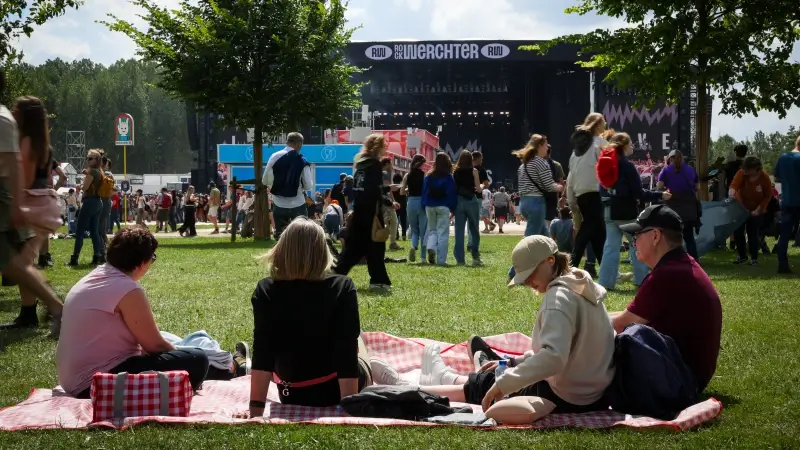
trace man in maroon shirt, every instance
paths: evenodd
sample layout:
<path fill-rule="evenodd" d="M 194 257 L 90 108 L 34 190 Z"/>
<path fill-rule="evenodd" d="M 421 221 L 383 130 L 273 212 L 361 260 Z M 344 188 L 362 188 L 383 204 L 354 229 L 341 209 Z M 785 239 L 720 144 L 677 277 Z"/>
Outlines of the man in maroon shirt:
<path fill-rule="evenodd" d="M 643 211 L 635 223 L 621 226 L 622 231 L 633 235 L 638 258 L 649 266 L 652 271 L 644 280 L 636 296 L 624 312 L 610 314 L 614 328 L 618 333 L 632 323 L 646 324 L 663 334 L 671 337 L 679 349 L 684 360 L 695 376 L 698 386 L 702 390 L 707 386 L 715 371 L 719 354 L 722 317 L 720 298 L 712 282 L 699 264 L 684 251 L 682 233 L 683 224 L 676 212 L 664 205 L 653 205 Z"/>

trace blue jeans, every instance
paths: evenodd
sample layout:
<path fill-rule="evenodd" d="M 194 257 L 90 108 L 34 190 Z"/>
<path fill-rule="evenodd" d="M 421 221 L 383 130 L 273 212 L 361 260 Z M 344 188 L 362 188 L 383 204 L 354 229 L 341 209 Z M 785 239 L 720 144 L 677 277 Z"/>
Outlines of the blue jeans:
<path fill-rule="evenodd" d="M 449 236 L 450 211 L 448 207 L 444 206 L 426 207 L 427 220 L 429 224 L 426 241 L 428 250 L 435 250 L 437 255 L 437 264 L 442 265 L 446 264 L 448 254 Z"/>
<path fill-rule="evenodd" d="M 104 254 L 103 242 L 100 236 L 99 229 L 100 216 L 102 212 L 103 206 L 101 199 L 98 197 L 85 197 L 79 214 L 77 220 L 73 258 L 77 259 L 80 255 L 83 245 L 85 232 L 88 230 L 90 235 L 95 256 Z"/>
<path fill-rule="evenodd" d="M 426 246 L 425 238 L 426 236 L 428 221 L 425 209 L 421 206 L 421 197 L 409 197 L 407 200 L 407 218 L 410 230 L 411 243 L 411 247 L 415 249 L 419 248 L 418 245 L 422 246 L 421 251 L 424 253 Z"/>
<path fill-rule="evenodd" d="M 778 257 L 779 266 L 788 268 L 789 264 L 788 257 L 788 251 L 789 241 L 793 238 L 792 233 L 793 229 L 800 223 L 800 206 L 781 206 L 780 229 L 780 233 L 776 248 Z"/>
<path fill-rule="evenodd" d="M 455 214 L 455 243 L 454 254 L 457 264 L 465 264 L 464 237 L 465 225 L 466 225 L 472 238 L 470 241 L 470 248 L 473 261 L 481 259 L 479 250 L 480 242 L 480 220 L 479 216 L 480 210 L 480 201 L 474 196 L 470 199 L 459 197 Z"/>
<path fill-rule="evenodd" d="M 107 233 L 113 234 L 114 225 L 116 224 L 118 230 L 121 229 L 120 218 L 122 213 L 120 208 L 115 209 L 112 208 L 110 212 L 110 218 L 107 229 Z"/>
<path fill-rule="evenodd" d="M 237 229 L 241 229 L 241 225 L 245 217 L 246 213 L 246 211 L 237 211 L 237 215 L 236 219 Z"/>
<path fill-rule="evenodd" d="M 606 234 L 606 238 L 600 268 L 598 275 L 598 283 L 607 289 L 612 290 L 615 288 L 618 275 L 621 256 L 620 250 L 622 245 L 623 233 L 619 226 L 634 221 L 615 221 L 610 219 L 610 208 L 606 207 L 604 213 Z M 640 285 L 649 272 L 649 268 L 644 263 L 639 261 L 634 251 L 632 251 L 632 263 L 634 271 L 634 284 Z M 632 237 L 628 235 L 629 241 L 633 241 Z"/>
<path fill-rule="evenodd" d="M 523 196 L 520 200 L 520 214 L 527 220 L 524 235 L 525 237 L 533 235 L 542 234 L 546 226 L 545 215 L 546 217 L 546 206 L 544 198 L 539 196 Z"/>
<path fill-rule="evenodd" d="M 323 223 L 324 224 L 324 228 L 327 233 L 332 234 L 337 240 L 341 225 L 341 221 L 338 214 L 333 215 L 325 215 Z"/>

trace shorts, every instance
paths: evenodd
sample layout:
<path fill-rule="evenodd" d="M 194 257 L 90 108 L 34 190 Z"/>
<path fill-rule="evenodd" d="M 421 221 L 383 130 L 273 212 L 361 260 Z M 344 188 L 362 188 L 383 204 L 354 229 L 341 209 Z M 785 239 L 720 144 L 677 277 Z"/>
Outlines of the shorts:
<path fill-rule="evenodd" d="M 208 209 L 208 216 L 211 217 L 218 217 L 219 207 L 220 206 L 209 206 Z"/>
<path fill-rule="evenodd" d="M 25 241 L 19 231 L 12 229 L 6 231 L 0 232 L 0 271 L 2 271 L 9 263 L 13 257 L 19 253 L 23 246 Z"/>
<path fill-rule="evenodd" d="M 508 395 L 511 397 L 525 396 L 538 397 L 550 401 L 557 406 L 550 414 L 563 413 L 582 413 L 607 410 L 610 406 L 603 396 L 597 401 L 588 405 L 574 405 L 562 399 L 556 395 L 546 380 L 543 380 L 514 393 Z M 494 384 L 495 380 L 495 376 L 493 372 L 486 373 L 473 373 L 469 374 L 467 383 L 464 386 L 465 399 L 467 403 L 480 405 L 485 395 Z"/>
<path fill-rule="evenodd" d="M 495 206 L 495 218 L 498 220 L 507 220 L 508 216 L 508 206 Z"/>
<path fill-rule="evenodd" d="M 165 208 L 159 208 L 157 212 L 157 220 L 163 222 L 165 222 L 169 220 L 169 216 L 170 210 Z"/>
<path fill-rule="evenodd" d="M 490 217 L 490 209 L 482 206 L 481 205 L 480 216 L 481 219 Z"/>

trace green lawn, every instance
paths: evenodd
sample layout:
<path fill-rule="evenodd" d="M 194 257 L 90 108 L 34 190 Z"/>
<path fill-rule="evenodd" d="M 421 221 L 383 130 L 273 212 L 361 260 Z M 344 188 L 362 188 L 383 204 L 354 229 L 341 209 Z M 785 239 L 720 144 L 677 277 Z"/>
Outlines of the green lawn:
<path fill-rule="evenodd" d="M 708 390 L 726 406 L 719 420 L 700 429 L 682 433 L 620 429 L 597 431 L 579 430 L 483 432 L 459 429 L 436 429 L 312 426 L 170 427 L 150 425 L 123 432 L 94 431 L 84 432 L 70 431 L 0 433 L 0 449 L 81 448 L 376 448 L 567 448 L 800 448 L 800 341 L 797 326 L 800 321 L 800 278 L 776 276 L 775 256 L 763 258 L 761 267 L 732 266 L 733 253 L 721 252 L 705 258 L 704 264 L 722 295 L 724 314 L 722 349 L 717 373 Z M 520 237 L 490 237 L 483 239 L 485 269 L 395 264 L 388 267 L 395 286 L 392 295 L 379 296 L 359 289 L 362 324 L 366 331 L 379 330 L 401 336 L 425 337 L 458 343 L 473 334 L 487 335 L 513 331 L 529 332 L 539 300 L 526 290 L 508 291 L 504 285 L 510 251 Z M 180 335 L 203 328 L 230 349 L 238 340 L 251 340 L 252 326 L 250 296 L 262 272 L 252 258 L 265 250 L 265 244 L 243 242 L 233 245 L 224 239 L 163 239 L 157 261 L 144 283 L 161 329 Z M 5 407 L 25 399 L 32 387 L 51 387 L 57 384 L 54 356 L 55 342 L 46 338 L 45 328 L 35 332 L 0 335 L 0 405 Z M 70 269 L 63 265 L 71 252 L 72 241 L 55 241 L 53 251 L 58 266 L 47 272 L 57 291 L 62 295 L 91 268 Z M 11 320 L 18 310 L 17 291 L 0 287 L 0 322 Z M 634 294 L 633 286 L 627 283 L 607 299 L 608 310 L 622 309 Z M 361 289 L 368 284 L 366 267 L 357 267 L 351 275 Z M 90 249 L 84 249 L 84 262 L 88 262 Z M 800 263 L 800 255 L 793 251 L 795 263 Z"/>

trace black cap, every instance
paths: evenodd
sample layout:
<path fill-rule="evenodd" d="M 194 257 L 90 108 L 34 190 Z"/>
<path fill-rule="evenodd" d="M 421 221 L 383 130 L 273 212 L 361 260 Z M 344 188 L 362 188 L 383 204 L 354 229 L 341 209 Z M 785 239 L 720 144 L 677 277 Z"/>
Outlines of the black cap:
<path fill-rule="evenodd" d="M 656 228 L 675 231 L 682 232 L 683 228 L 683 223 L 679 215 L 673 210 L 667 206 L 662 204 L 648 206 L 637 218 L 636 222 L 620 226 L 621 230 L 626 233 L 635 234 L 647 228 Z"/>

